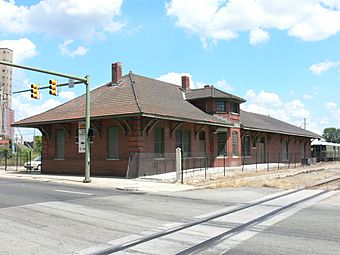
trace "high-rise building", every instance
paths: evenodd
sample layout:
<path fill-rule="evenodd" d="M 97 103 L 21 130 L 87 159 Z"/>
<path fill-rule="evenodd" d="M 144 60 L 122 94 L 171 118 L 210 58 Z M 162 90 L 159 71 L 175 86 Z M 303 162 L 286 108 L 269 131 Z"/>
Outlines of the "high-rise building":
<path fill-rule="evenodd" d="M 14 139 L 14 128 L 10 126 L 14 121 L 14 110 L 12 110 L 12 67 L 0 65 L 0 137 L 3 139 Z M 13 51 L 7 48 L 0 48 L 0 58 L 2 61 L 11 62 L 13 61 Z"/>

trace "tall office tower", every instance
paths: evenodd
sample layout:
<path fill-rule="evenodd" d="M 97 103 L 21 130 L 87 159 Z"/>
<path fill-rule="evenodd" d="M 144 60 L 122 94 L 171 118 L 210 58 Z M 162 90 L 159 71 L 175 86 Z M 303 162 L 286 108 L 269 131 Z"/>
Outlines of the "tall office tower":
<path fill-rule="evenodd" d="M 14 136 L 14 128 L 10 126 L 14 121 L 14 110 L 12 110 L 12 67 L 0 65 L 0 135 L 2 139 L 9 139 L 9 138 L 13 140 Z M 13 61 L 13 51 L 7 48 L 0 48 L 0 58 L 2 61 L 11 62 Z"/>

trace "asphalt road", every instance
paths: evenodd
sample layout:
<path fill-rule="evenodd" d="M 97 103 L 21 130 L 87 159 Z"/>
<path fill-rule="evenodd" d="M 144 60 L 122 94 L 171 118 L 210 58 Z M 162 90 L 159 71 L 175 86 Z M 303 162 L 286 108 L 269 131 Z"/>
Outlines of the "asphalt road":
<path fill-rule="evenodd" d="M 168 224 L 190 220 L 194 217 L 224 208 L 236 204 L 247 202 L 275 192 L 275 190 L 267 189 L 245 189 L 241 192 L 233 189 L 228 192 L 205 190 L 171 194 L 151 194 L 135 192 L 120 191 L 113 189 L 103 189 L 82 187 L 44 182 L 15 179 L 0 179 L 0 223 L 1 229 L 0 234 L 1 254 L 68 254 L 112 240 L 120 238 Z"/>
<path fill-rule="evenodd" d="M 210 190 L 198 190 L 166 194 L 155 194 L 83 187 L 45 182 L 16 179 L 0 179 L 0 241 L 1 249 L 0 254 L 70 254 L 114 240 L 120 239 L 160 227 L 190 221 L 195 217 L 212 213 L 233 206 L 247 203 L 279 191 L 266 188 L 253 188 Z M 287 217 L 250 237 L 244 238 L 234 247 L 224 250 L 229 254 L 340 254 L 340 223 L 340 198 L 338 194 Z"/>
<path fill-rule="evenodd" d="M 229 255 L 258 254 L 262 255 L 267 254 L 297 255 L 304 254 L 313 255 L 340 254 L 340 195 L 338 194 L 300 211 L 288 218 L 272 226 L 225 253 Z"/>

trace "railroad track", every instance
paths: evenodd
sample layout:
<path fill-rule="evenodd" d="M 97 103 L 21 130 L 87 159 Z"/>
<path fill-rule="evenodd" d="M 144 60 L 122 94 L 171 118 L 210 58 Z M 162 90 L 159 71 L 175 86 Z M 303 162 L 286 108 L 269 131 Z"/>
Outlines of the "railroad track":
<path fill-rule="evenodd" d="M 338 184 L 327 190 L 317 190 L 317 188 L 324 187 L 332 183 L 340 182 L 340 175 L 297 190 L 289 191 L 263 199 L 254 202 L 249 204 L 243 205 L 177 226 L 169 229 L 161 230 L 124 242 L 119 243 L 115 242 L 107 243 L 106 248 L 102 248 L 85 253 L 95 255 L 117 254 L 121 253 L 128 254 L 177 254 L 181 255 L 190 254 L 220 254 L 228 244 L 228 239 L 236 235 L 254 228 L 265 229 L 267 221 L 274 220 L 282 214 L 300 206 L 314 200 L 322 200 L 336 193 L 339 188 Z M 207 252 L 213 247 L 214 251 Z M 221 251 L 218 250 L 220 245 Z"/>

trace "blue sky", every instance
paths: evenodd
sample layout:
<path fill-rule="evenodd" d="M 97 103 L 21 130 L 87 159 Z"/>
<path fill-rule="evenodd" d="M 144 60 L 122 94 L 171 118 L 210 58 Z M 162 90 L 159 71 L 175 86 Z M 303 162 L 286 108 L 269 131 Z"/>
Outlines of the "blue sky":
<path fill-rule="evenodd" d="M 90 75 L 92 79 L 91 89 L 109 81 L 111 77 L 111 62 L 122 62 L 124 73 L 129 71 L 179 84 L 182 73 L 190 75 L 192 87 L 200 87 L 207 83 L 248 100 L 241 107 L 246 110 L 268 115 L 302 127 L 304 118 L 307 118 L 307 129 L 320 133 L 326 127 L 340 127 L 340 0 L 301 0 L 297 1 L 247 0 L 157 0 L 78 0 L 8 1 L 0 0 L 0 47 L 12 48 L 15 52 L 15 62 L 22 64 L 48 69 L 80 76 Z M 29 93 L 14 96 L 13 103 L 17 120 L 46 110 L 83 93 L 85 87 L 77 85 L 74 89 L 64 88 L 58 97 L 52 97 L 43 92 L 40 100 L 32 100 Z M 32 82 L 44 85 L 53 77 L 16 69 L 13 86 L 15 91 L 28 88 Z M 32 130 L 23 130 L 25 136 L 33 134 Z M 66 81 L 59 78 L 60 83 Z"/>

